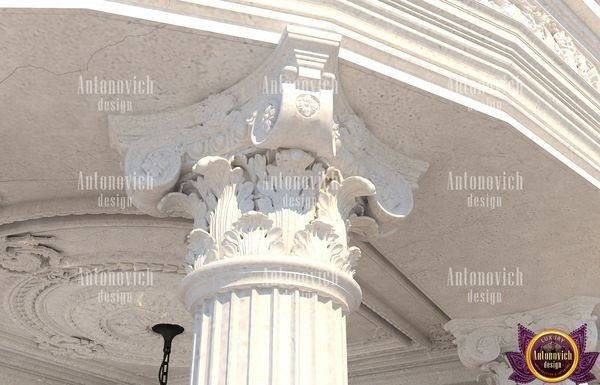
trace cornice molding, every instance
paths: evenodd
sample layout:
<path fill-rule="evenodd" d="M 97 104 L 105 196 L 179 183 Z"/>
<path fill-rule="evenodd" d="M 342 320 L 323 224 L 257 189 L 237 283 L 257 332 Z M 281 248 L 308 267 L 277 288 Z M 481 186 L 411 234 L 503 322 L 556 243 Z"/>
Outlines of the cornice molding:
<path fill-rule="evenodd" d="M 481 3 L 501 13 L 522 24 L 531 31 L 542 41 L 556 53 L 567 65 L 575 71 L 597 91 L 600 91 L 600 81 L 596 60 L 592 59 L 591 55 L 585 53 L 579 48 L 576 40 L 571 36 L 569 32 L 558 23 L 555 18 L 534 0 L 476 0 Z"/>
<path fill-rule="evenodd" d="M 414 347 L 422 347 L 430 349 L 436 348 L 431 338 L 431 327 L 446 323 L 450 319 L 443 310 L 439 307 L 421 290 L 412 282 L 392 263 L 370 243 L 354 240 L 352 244 L 358 246 L 362 253 L 362 259 L 370 266 L 376 266 L 375 270 L 368 272 L 366 268 L 357 274 L 357 280 L 362 287 L 367 289 L 363 295 L 363 303 L 374 310 L 378 315 L 410 339 Z M 405 314 L 399 314 L 396 309 L 388 305 L 389 301 L 382 300 L 381 296 L 372 296 L 377 291 L 372 287 L 376 281 L 381 279 L 394 283 L 397 296 L 411 299 L 411 305 L 407 307 L 412 315 L 419 314 L 421 324 L 415 323 L 415 318 Z"/>
<path fill-rule="evenodd" d="M 600 59 L 600 26 L 597 20 L 600 15 L 600 5 L 596 1 L 582 0 L 564 0 L 560 1 L 546 0 L 537 0 L 540 5 L 551 14 L 553 18 L 571 34 L 572 34 L 577 43 L 581 43 L 583 51 L 588 52 L 592 58 Z"/>

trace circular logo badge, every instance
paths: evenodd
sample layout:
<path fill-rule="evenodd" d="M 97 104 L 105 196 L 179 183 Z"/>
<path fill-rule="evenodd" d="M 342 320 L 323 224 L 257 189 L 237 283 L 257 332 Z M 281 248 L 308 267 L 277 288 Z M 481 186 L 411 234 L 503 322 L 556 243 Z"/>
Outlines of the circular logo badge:
<path fill-rule="evenodd" d="M 527 347 L 526 354 L 526 362 L 529 369 L 536 378 L 548 383 L 555 383 L 563 381 L 571 376 L 578 366 L 580 353 L 573 338 L 566 333 L 556 330 L 547 330 L 536 335 L 530 342 Z"/>

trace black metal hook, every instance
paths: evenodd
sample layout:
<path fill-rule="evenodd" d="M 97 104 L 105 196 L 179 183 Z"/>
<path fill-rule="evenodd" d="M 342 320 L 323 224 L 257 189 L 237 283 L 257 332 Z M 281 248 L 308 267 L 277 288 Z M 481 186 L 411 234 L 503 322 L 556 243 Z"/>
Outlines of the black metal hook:
<path fill-rule="evenodd" d="M 184 328 L 178 325 L 170 324 L 158 324 L 151 327 L 154 332 L 162 335 L 164 340 L 163 356 L 163 360 L 159 370 L 158 377 L 160 385 L 167 385 L 169 361 L 170 357 L 172 340 L 179 334 L 183 333 Z"/>

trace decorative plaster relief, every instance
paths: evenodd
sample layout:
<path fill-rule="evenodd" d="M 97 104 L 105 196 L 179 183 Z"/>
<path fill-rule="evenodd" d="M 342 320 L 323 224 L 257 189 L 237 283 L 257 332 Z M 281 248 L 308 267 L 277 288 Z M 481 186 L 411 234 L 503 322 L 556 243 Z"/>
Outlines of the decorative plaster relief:
<path fill-rule="evenodd" d="M 59 267 L 43 271 L 20 282 L 7 294 L 8 315 L 32 337 L 40 349 L 48 351 L 52 354 L 83 359 L 99 359 L 137 364 L 150 361 L 160 355 L 162 345 L 160 337 L 150 330 L 149 325 L 161 322 L 176 322 L 193 331 L 192 319 L 176 298 L 176 289 L 185 271 L 182 266 L 138 262 L 97 264 L 84 266 Z M 100 273 L 129 271 L 133 268 L 139 271 L 150 271 L 153 275 L 153 285 L 118 287 L 81 283 L 81 272 L 96 270 Z M 130 291 L 132 296 L 132 303 L 123 304 L 99 301 L 99 290 Z M 183 343 L 181 353 L 174 357 L 173 365 L 183 367 L 188 365 L 192 347 Z"/>
<path fill-rule="evenodd" d="M 364 210 L 377 221 L 380 234 L 394 231 L 394 219 L 406 216 L 412 209 L 412 191 L 417 185 L 417 181 L 427 168 L 427 163 L 411 159 L 388 148 L 371 134 L 362 121 L 355 115 L 345 99 L 337 78 L 337 59 L 340 35 L 289 26 L 277 49 L 268 61 L 251 75 L 234 86 L 197 104 L 174 111 L 148 115 L 128 116 L 111 116 L 109 120 L 111 140 L 124 157 L 124 172 L 129 175 L 143 175 L 153 178 L 154 189 L 149 191 L 128 191 L 134 204 L 143 211 L 153 216 L 166 216 L 157 206 L 164 196 L 184 186 L 191 186 L 188 180 L 198 174 L 200 160 L 208 156 L 219 156 L 228 161 L 233 156 L 246 156 L 250 162 L 252 151 L 263 157 L 269 149 L 275 151 L 296 148 L 326 168 L 333 167 L 346 176 L 364 177 L 378 186 L 377 195 L 369 193 Z M 251 201 L 256 191 L 244 191 Z M 279 164 L 269 160 L 269 165 L 274 166 Z M 172 216 L 182 212 L 169 211 Z"/>
<path fill-rule="evenodd" d="M 549 47 L 570 67 L 575 71 L 598 91 L 600 91 L 600 80 L 597 67 L 592 60 L 587 58 L 579 49 L 576 42 L 562 26 L 534 0 L 478 0 L 479 2 L 496 10 L 524 25 Z"/>
<path fill-rule="evenodd" d="M 13 235 L 0 237 L 0 267 L 11 272 L 22 273 L 34 273 L 42 269 L 55 267 L 60 264 L 62 258 L 59 251 L 45 244 L 54 238 L 51 236 L 38 236 L 29 234 L 23 235 Z"/>

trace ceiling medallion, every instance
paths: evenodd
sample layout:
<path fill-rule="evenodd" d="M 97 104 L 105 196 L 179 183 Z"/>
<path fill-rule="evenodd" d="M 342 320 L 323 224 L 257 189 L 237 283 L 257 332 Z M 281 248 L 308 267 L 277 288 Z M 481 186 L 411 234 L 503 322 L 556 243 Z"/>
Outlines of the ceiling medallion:
<path fill-rule="evenodd" d="M 136 263 L 137 268 L 149 268 L 154 276 L 154 286 L 114 286 L 90 284 L 81 277 L 80 266 L 40 273 L 21 281 L 10 291 L 8 299 L 8 316 L 34 338 L 39 348 L 53 355 L 81 359 L 100 359 L 115 362 L 134 364 L 142 363 L 150 366 L 161 350 L 158 345 L 159 336 L 151 332 L 149 325 L 174 321 L 186 328 L 192 328 L 193 320 L 173 294 L 181 279 L 183 271 L 179 266 Z M 176 357 L 171 357 L 170 366 L 179 368 L 188 367 L 191 355 L 191 346 L 183 343 Z M 129 264 L 117 263 L 107 263 L 97 268 L 102 272 L 120 272 Z M 132 301 L 116 302 L 105 300 L 103 293 L 129 294 Z M 90 271 L 89 267 L 83 266 L 83 271 Z"/>

